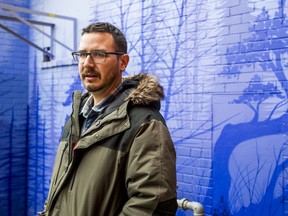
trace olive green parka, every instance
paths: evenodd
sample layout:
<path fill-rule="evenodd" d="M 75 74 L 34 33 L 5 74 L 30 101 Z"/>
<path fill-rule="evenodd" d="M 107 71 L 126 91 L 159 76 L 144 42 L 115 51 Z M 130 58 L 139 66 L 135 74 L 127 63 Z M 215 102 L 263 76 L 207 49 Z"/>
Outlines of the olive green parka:
<path fill-rule="evenodd" d="M 124 215 L 128 216 L 161 215 L 174 215 L 177 209 L 176 192 L 176 159 L 174 146 L 164 120 L 160 113 L 160 101 L 163 97 L 163 90 L 154 76 L 142 73 L 141 74 L 125 77 L 122 84 L 123 89 L 116 98 L 94 122 L 84 134 L 80 136 L 79 113 L 85 100 L 89 97 L 90 93 L 83 94 L 79 91 L 74 92 L 73 99 L 73 111 L 65 126 L 56 157 L 48 197 L 45 203 L 43 212 L 38 215 L 55 216 L 109 216 Z"/>

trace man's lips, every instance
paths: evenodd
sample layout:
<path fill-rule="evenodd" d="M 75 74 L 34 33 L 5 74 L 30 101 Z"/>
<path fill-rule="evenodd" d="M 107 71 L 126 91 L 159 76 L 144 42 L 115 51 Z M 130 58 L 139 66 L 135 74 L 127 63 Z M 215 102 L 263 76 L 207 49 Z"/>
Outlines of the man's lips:
<path fill-rule="evenodd" d="M 91 75 L 87 75 L 83 77 L 85 78 L 82 80 L 85 80 L 89 82 L 96 81 L 94 80 L 99 79 L 99 76 Z"/>
<path fill-rule="evenodd" d="M 82 75 L 83 80 L 85 78 L 93 78 L 100 77 L 100 74 L 96 72 L 84 72 Z"/>
<path fill-rule="evenodd" d="M 98 75 L 92 74 L 86 74 L 88 75 L 84 75 L 84 77 L 100 77 Z"/>

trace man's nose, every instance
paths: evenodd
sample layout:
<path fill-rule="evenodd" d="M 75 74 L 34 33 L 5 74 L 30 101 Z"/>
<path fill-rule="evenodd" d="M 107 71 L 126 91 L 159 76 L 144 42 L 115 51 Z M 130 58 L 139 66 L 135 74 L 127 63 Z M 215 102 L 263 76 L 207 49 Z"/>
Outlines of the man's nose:
<path fill-rule="evenodd" d="M 90 55 L 88 55 L 85 60 L 83 64 L 84 67 L 94 67 L 94 63 Z"/>

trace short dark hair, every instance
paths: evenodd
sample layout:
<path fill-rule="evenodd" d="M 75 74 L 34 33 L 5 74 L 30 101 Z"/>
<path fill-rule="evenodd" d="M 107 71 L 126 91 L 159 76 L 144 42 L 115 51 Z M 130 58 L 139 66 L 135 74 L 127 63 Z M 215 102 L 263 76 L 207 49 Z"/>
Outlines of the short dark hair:
<path fill-rule="evenodd" d="M 113 36 L 114 41 L 116 45 L 116 51 L 127 53 L 127 42 L 125 37 L 123 33 L 115 26 L 109 23 L 105 22 L 95 22 L 97 23 L 93 23 L 82 29 L 82 35 L 86 33 L 100 32 L 109 33 Z"/>

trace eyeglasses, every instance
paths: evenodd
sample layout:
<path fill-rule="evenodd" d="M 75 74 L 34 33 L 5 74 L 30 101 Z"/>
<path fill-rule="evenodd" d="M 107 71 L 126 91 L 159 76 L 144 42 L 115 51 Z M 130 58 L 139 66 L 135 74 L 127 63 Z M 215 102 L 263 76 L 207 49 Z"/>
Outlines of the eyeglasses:
<path fill-rule="evenodd" d="M 109 52 L 97 50 L 91 52 L 90 53 L 81 51 L 71 52 L 73 53 L 71 53 L 75 62 L 83 64 L 87 58 L 87 56 L 90 56 L 94 64 L 99 64 L 104 63 L 108 54 L 121 55 L 126 54 L 123 52 Z"/>

